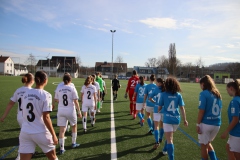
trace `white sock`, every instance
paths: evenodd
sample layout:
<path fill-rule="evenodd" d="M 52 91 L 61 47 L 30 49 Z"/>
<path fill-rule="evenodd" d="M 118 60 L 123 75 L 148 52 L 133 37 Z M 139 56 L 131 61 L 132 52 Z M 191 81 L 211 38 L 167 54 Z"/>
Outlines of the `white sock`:
<path fill-rule="evenodd" d="M 64 138 L 59 138 L 59 140 L 60 150 L 64 150 L 64 146 L 65 140 Z"/>
<path fill-rule="evenodd" d="M 75 144 L 76 143 L 77 133 L 76 131 L 76 133 L 72 133 L 72 144 Z"/>

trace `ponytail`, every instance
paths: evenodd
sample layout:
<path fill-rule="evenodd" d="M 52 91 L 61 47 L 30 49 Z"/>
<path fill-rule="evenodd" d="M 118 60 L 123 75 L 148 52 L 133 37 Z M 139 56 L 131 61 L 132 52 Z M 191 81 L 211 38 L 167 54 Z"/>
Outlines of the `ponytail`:
<path fill-rule="evenodd" d="M 233 87 L 235 91 L 235 96 L 240 96 L 240 79 L 237 79 L 232 82 L 229 82 L 227 85 L 228 88 Z"/>

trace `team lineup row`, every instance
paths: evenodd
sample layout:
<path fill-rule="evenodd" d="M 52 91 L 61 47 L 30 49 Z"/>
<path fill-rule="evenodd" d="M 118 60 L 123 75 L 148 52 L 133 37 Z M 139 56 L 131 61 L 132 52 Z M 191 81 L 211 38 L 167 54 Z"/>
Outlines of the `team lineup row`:
<path fill-rule="evenodd" d="M 87 77 L 81 89 L 81 97 L 80 99 L 74 85 L 71 81 L 71 77 L 67 72 L 63 77 L 63 82 L 59 84 L 55 91 L 54 99 L 51 94 L 44 90 L 48 80 L 46 73 L 39 71 L 34 76 L 29 73 L 22 77 L 22 81 L 24 86 L 16 90 L 9 103 L 0 121 L 4 120 L 15 103 L 18 102 L 18 110 L 17 119 L 21 128 L 19 139 L 19 155 L 16 159 L 31 159 L 32 155 L 35 151 L 35 143 L 39 146 L 49 159 L 58 159 L 56 155 L 55 147 L 59 142 L 61 155 L 65 152 L 64 146 L 65 140 L 64 135 L 69 121 L 72 128 L 72 149 L 80 145 L 76 143 L 77 135 L 77 117 L 82 118 L 83 128 L 85 134 L 87 130 L 86 126 L 87 116 L 89 112 L 92 127 L 95 123 L 95 117 L 96 111 L 100 112 L 102 101 L 106 92 L 106 86 L 99 73 Z M 138 116 L 140 120 L 140 125 L 143 126 L 145 119 L 144 110 L 146 110 L 146 117 L 149 128 L 149 133 L 154 134 L 155 140 L 154 149 L 158 149 L 165 133 L 166 140 L 162 151 L 162 153 L 168 156 L 170 160 L 174 159 L 174 153 L 173 134 L 177 129 L 180 123 L 180 110 L 185 126 L 188 126 L 183 99 L 180 93 L 181 89 L 178 81 L 172 77 L 168 77 L 165 81 L 160 78 L 155 79 L 153 74 L 150 78 L 150 84 L 145 84 L 142 76 L 138 77 L 134 69 L 133 75 L 128 81 L 125 97 L 129 96 L 130 104 L 130 113 L 134 119 Z M 202 90 L 199 97 L 199 109 L 196 129 L 201 147 L 201 156 L 203 160 L 208 159 L 208 154 L 211 159 L 218 159 L 211 143 L 214 139 L 219 130 L 221 123 L 221 111 L 222 105 L 221 96 L 213 81 L 210 76 L 206 75 L 200 79 L 200 86 Z M 240 159 L 240 89 L 239 90 L 240 81 L 235 81 L 227 84 L 227 91 L 229 95 L 233 97 L 228 109 L 229 125 L 225 132 L 220 136 L 225 139 L 229 133 L 229 139 L 226 146 L 228 155 L 228 159 Z M 58 102 L 57 124 L 60 128 L 59 135 L 59 141 L 52 126 L 51 120 L 49 115 L 53 108 L 52 102 Z M 114 95 L 114 100 L 117 100 L 117 91 L 121 86 L 116 75 L 112 82 L 112 87 Z M 81 98 L 82 114 L 78 102 Z M 35 81 L 36 87 L 32 89 L 33 82 Z"/>
<path fill-rule="evenodd" d="M 46 73 L 42 71 L 37 71 L 34 77 L 30 72 L 21 78 L 24 85 L 16 90 L 10 100 L 3 115 L 0 119 L 2 123 L 16 102 L 18 103 L 18 108 L 17 119 L 21 129 L 19 137 L 19 147 L 17 159 L 22 159 L 26 160 L 30 159 L 35 151 L 36 144 L 39 146 L 49 159 L 53 160 L 57 160 L 55 147 L 59 142 L 60 150 L 59 154 L 63 154 L 65 151 L 64 147 L 65 143 L 65 132 L 69 122 L 72 128 L 72 148 L 77 148 L 80 144 L 76 143 L 77 135 L 77 117 L 82 119 L 84 134 L 87 130 L 86 125 L 88 111 L 89 112 L 92 127 L 95 123 L 95 117 L 96 111 L 99 112 L 102 105 L 102 101 L 107 93 L 105 82 L 103 80 L 100 73 L 87 77 L 81 90 L 81 98 L 82 114 L 79 105 L 79 99 L 78 93 L 73 83 L 71 83 L 71 77 L 69 73 L 65 73 L 63 77 L 63 82 L 59 83 L 55 91 L 54 99 L 52 95 L 43 89 L 48 84 L 48 78 Z M 50 114 L 54 107 L 54 102 L 58 102 L 57 124 L 60 128 L 59 135 L 59 140 L 57 137 L 52 125 Z M 35 88 L 31 88 L 35 81 L 36 86 Z"/>
<path fill-rule="evenodd" d="M 161 154 L 167 155 L 170 160 L 174 160 L 174 153 L 173 134 L 177 129 L 180 123 L 182 117 L 185 126 L 188 126 L 188 124 L 184 107 L 185 105 L 181 93 L 181 89 L 178 81 L 173 77 L 168 77 L 165 81 L 161 78 L 155 79 L 154 75 L 150 75 L 150 84 L 145 84 L 142 76 L 138 77 L 137 73 L 134 69 L 133 76 L 128 80 L 128 84 L 126 90 L 125 97 L 129 96 L 130 104 L 130 115 L 132 115 L 134 120 L 138 115 L 142 127 L 145 121 L 144 116 L 144 110 L 146 110 L 146 118 L 150 133 L 154 134 L 155 140 L 154 149 L 157 149 L 162 141 L 164 133 L 165 134 L 166 140 Z M 202 90 L 199 95 L 198 117 L 197 118 L 196 130 L 201 148 L 201 156 L 202 160 L 207 160 L 209 155 L 211 160 L 217 160 L 217 157 L 211 142 L 212 142 L 220 129 L 221 121 L 222 100 L 220 92 L 217 89 L 213 80 L 209 75 L 206 75 L 200 79 L 200 87 Z M 229 135 L 228 141 L 226 145 L 226 149 L 229 160 L 240 160 L 240 91 L 240 80 L 235 80 L 235 81 L 228 83 L 226 89 L 229 95 L 233 98 L 230 103 L 228 109 L 229 124 L 220 138 L 224 139 Z M 180 119 L 180 114 L 180 110 L 182 116 Z"/>

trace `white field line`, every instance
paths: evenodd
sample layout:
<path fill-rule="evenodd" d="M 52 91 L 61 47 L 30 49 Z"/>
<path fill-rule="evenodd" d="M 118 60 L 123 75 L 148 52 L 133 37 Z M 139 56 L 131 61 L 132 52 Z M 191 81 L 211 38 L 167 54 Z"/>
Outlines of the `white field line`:
<path fill-rule="evenodd" d="M 111 91 L 111 160 L 117 160 L 117 155 L 116 140 L 115 127 L 114 114 L 113 101 L 112 88 Z"/>

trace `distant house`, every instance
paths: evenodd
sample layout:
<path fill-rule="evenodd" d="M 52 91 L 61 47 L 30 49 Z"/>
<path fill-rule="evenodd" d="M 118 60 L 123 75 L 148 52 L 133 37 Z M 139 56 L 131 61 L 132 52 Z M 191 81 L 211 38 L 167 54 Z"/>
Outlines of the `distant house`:
<path fill-rule="evenodd" d="M 153 74 L 158 78 L 160 77 L 166 79 L 169 74 L 168 70 L 166 69 L 168 68 L 152 67 L 148 67 L 134 66 L 134 68 L 132 69 L 136 70 L 139 76 L 144 76 L 148 79 L 151 75 L 152 74 Z"/>
<path fill-rule="evenodd" d="M 42 70 L 49 74 L 49 76 L 56 77 L 62 77 L 65 72 L 69 72 L 70 73 L 72 77 L 77 78 L 78 76 L 78 70 L 79 66 L 76 62 L 76 58 L 74 57 L 56 56 L 52 56 L 52 58 L 47 60 L 39 60 L 36 66 L 36 71 Z"/>
<path fill-rule="evenodd" d="M 0 59 L 0 74 L 5 75 L 14 75 L 14 63 L 12 59 L 8 56 L 2 56 L 1 54 Z"/>
<path fill-rule="evenodd" d="M 111 77 L 112 71 L 112 63 L 113 65 L 113 74 L 121 75 L 125 76 L 127 71 L 127 63 L 116 63 L 100 62 L 96 62 L 95 65 L 95 71 L 97 72 L 101 72 L 103 76 L 104 75 L 108 75 L 106 76 Z"/>
<path fill-rule="evenodd" d="M 25 65 L 21 64 L 14 64 L 14 75 L 16 76 L 23 75 L 28 73 L 27 67 Z"/>

